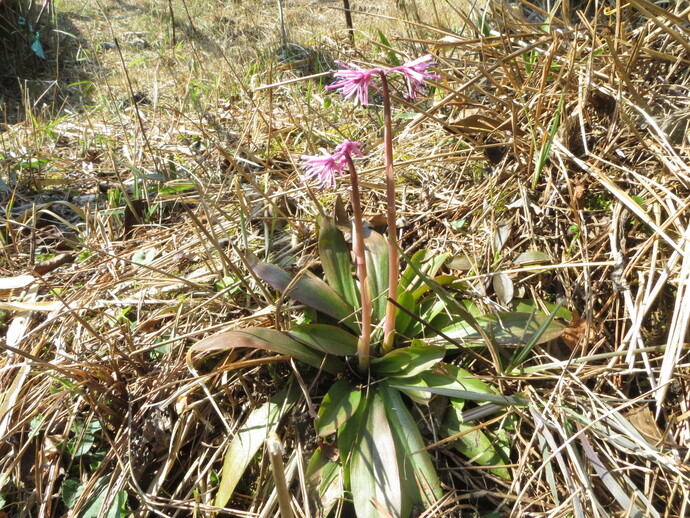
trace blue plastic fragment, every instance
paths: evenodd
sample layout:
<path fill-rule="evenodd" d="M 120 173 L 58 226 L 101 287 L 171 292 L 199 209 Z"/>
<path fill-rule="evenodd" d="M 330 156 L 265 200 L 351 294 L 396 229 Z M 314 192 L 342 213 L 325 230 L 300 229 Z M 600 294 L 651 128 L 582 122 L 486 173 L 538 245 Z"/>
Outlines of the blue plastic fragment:
<path fill-rule="evenodd" d="M 31 50 L 40 58 L 45 60 L 46 59 L 40 39 L 40 35 L 37 31 L 34 35 L 33 40 L 31 46 Z"/>

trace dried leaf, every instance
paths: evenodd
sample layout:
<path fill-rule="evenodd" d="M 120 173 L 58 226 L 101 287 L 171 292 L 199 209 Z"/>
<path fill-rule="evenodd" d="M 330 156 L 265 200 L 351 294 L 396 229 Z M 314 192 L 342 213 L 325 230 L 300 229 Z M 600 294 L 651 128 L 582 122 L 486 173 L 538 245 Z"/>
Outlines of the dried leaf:
<path fill-rule="evenodd" d="M 502 272 L 493 275 L 493 287 L 496 294 L 503 304 L 507 304 L 510 303 L 514 295 L 514 286 L 512 281 L 508 275 Z"/>
<path fill-rule="evenodd" d="M 0 309 L 10 311 L 53 311 L 62 308 L 63 304 L 59 301 L 47 302 L 6 302 L 0 301 Z"/>
<path fill-rule="evenodd" d="M 19 289 L 27 286 L 35 281 L 35 277 L 31 275 L 19 275 L 19 276 L 0 278 L 0 290 L 6 290 Z"/>
<path fill-rule="evenodd" d="M 576 349 L 582 340 L 586 337 L 587 329 L 587 322 L 581 319 L 577 312 L 573 311 L 572 314 L 572 318 L 568 326 L 563 331 L 561 338 L 567 347 L 572 351 Z"/>
<path fill-rule="evenodd" d="M 471 270 L 474 266 L 473 262 L 468 256 L 464 255 L 460 255 L 458 256 L 453 256 L 447 263 L 447 268 L 465 271 Z"/>
<path fill-rule="evenodd" d="M 54 256 L 46 260 L 39 263 L 34 266 L 34 272 L 40 275 L 44 275 L 48 273 L 65 264 L 73 263 L 74 259 L 73 254 L 67 253 L 62 253 Z"/>
<path fill-rule="evenodd" d="M 655 421 L 653 412 L 650 409 L 648 405 L 637 408 L 633 408 L 625 412 L 625 416 L 635 428 L 639 432 L 649 441 L 655 444 L 660 444 L 664 439 L 664 434 Z"/>
<path fill-rule="evenodd" d="M 514 260 L 514 264 L 521 266 L 540 264 L 546 263 L 550 263 L 551 261 L 550 257 L 545 253 L 537 251 L 529 251 L 521 254 Z"/>
<path fill-rule="evenodd" d="M 269 351 L 289 356 L 312 366 L 334 374 L 343 371 L 344 365 L 340 360 L 317 351 L 281 332 L 271 328 L 249 328 L 241 330 L 231 331 L 214 335 L 204 339 L 193 345 L 188 352 L 188 362 L 190 364 L 194 353 L 207 353 L 234 349 L 242 347 Z"/>
<path fill-rule="evenodd" d="M 498 224 L 493 237 L 494 253 L 499 254 L 506 244 L 509 238 L 512 228 L 511 222 L 507 221 Z"/>

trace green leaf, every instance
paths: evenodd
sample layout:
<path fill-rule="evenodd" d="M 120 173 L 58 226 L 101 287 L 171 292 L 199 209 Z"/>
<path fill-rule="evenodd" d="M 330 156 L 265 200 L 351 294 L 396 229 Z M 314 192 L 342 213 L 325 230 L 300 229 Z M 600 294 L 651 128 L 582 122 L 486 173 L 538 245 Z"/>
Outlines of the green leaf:
<path fill-rule="evenodd" d="M 339 293 L 350 306 L 359 307 L 360 303 L 358 290 L 353 275 L 353 265 L 349 248 L 342 233 L 336 226 L 333 218 L 327 217 L 322 219 L 319 234 L 319 253 L 327 283 Z"/>
<path fill-rule="evenodd" d="M 496 395 L 495 391 L 481 380 L 469 372 L 456 366 L 443 363 L 437 366 L 436 372 L 425 371 L 416 376 L 402 378 L 390 377 L 389 385 L 401 391 L 420 404 L 427 404 L 434 394 L 452 397 L 456 398 L 454 402 L 461 410 L 464 399 L 486 402 L 486 398 L 481 394 L 490 394 L 489 398 Z M 505 400 L 501 398 L 501 408 L 506 406 Z M 468 398 L 461 397 L 470 394 Z"/>
<path fill-rule="evenodd" d="M 127 516 L 127 510 L 126 505 L 128 497 L 127 491 L 123 490 L 118 492 L 112 502 L 107 515 L 106 514 L 106 518 L 118 518 Z"/>
<path fill-rule="evenodd" d="M 338 463 L 331 461 L 322 454 L 320 449 L 317 449 L 312 456 L 307 467 L 306 475 L 308 482 L 308 487 L 317 493 L 313 499 L 321 504 L 320 516 L 328 516 L 331 510 L 337 503 L 343 499 L 344 488 L 343 483 L 343 473 L 342 466 Z"/>
<path fill-rule="evenodd" d="M 505 396 L 497 393 L 488 385 L 468 371 L 452 365 L 444 363 L 438 367 L 446 373 L 434 372 L 422 372 L 416 379 L 390 380 L 389 385 L 399 390 L 412 390 L 441 395 L 460 400 L 468 400 L 483 403 L 491 402 L 506 406 L 514 405 L 523 406 L 529 403 L 527 399 L 517 396 Z"/>
<path fill-rule="evenodd" d="M 457 277 L 450 275 L 440 275 L 433 277 L 431 274 L 435 275 L 437 271 L 446 259 L 449 254 L 442 254 L 442 260 L 439 262 L 435 260 L 430 269 L 428 278 L 434 280 L 434 285 L 439 286 L 444 286 L 458 280 Z M 419 299 L 426 293 L 433 289 L 432 284 L 425 282 L 414 291 L 415 300 Z M 439 256 L 434 259 L 438 260 Z"/>
<path fill-rule="evenodd" d="M 336 374 L 344 370 L 343 362 L 331 356 L 325 356 L 322 352 L 314 350 L 284 333 L 270 328 L 249 328 L 241 330 L 231 331 L 217 334 L 204 339 L 193 345 L 188 352 L 188 361 L 196 353 L 206 353 L 229 350 L 236 348 L 248 348 L 265 350 L 289 356 L 317 368 L 320 368 L 332 374 Z"/>
<path fill-rule="evenodd" d="M 392 350 L 384 356 L 380 358 L 375 358 L 371 362 L 373 372 L 381 376 L 394 376 L 398 377 L 415 376 L 420 373 L 431 369 L 445 356 L 446 351 L 444 347 L 434 346 L 425 344 L 419 340 L 415 340 L 411 346 Z"/>
<path fill-rule="evenodd" d="M 367 265 L 368 282 L 373 303 L 373 319 L 374 323 L 382 321 L 385 316 L 387 302 L 388 288 L 388 246 L 386 238 L 382 235 L 370 229 L 365 229 L 365 234 L 364 238 L 365 246 L 365 253 Z"/>
<path fill-rule="evenodd" d="M 138 250 L 132 255 L 131 262 L 136 265 L 147 266 L 154 262 L 160 252 L 155 248 L 150 248 L 145 250 Z"/>
<path fill-rule="evenodd" d="M 394 378 L 389 379 L 390 386 L 403 393 L 416 403 L 423 405 L 428 405 L 434 395 L 431 392 L 423 390 L 429 386 L 422 377 L 418 375 L 419 376 L 406 377 L 402 380 L 398 380 Z M 404 383 L 404 386 L 395 384 L 397 383 Z"/>
<path fill-rule="evenodd" d="M 541 326 L 549 317 L 542 314 L 533 315 L 525 312 L 503 312 L 492 315 L 478 317 L 476 321 L 486 333 L 492 336 L 498 344 L 515 346 L 527 344 L 537 335 L 537 344 L 541 344 L 559 337 L 565 329 L 564 325 L 554 321 L 549 322 L 541 335 L 538 334 Z M 482 337 L 470 324 L 463 320 L 441 330 L 445 335 L 454 340 L 473 343 L 484 344 Z M 434 343 L 439 344 L 444 343 L 451 345 L 442 339 L 435 339 Z"/>
<path fill-rule="evenodd" d="M 354 415 L 360 405 L 362 392 L 354 389 L 348 381 L 342 379 L 335 382 L 322 401 L 315 424 L 316 433 L 320 436 L 326 436 L 334 433 Z"/>
<path fill-rule="evenodd" d="M 572 312 L 560 304 L 541 301 L 538 303 L 531 299 L 515 300 L 514 310 L 518 312 L 526 312 L 531 313 L 536 307 L 540 312 L 544 307 L 544 310 L 549 312 L 549 314 L 555 312 L 555 317 L 570 321 L 573 317 Z"/>
<path fill-rule="evenodd" d="M 350 487 L 350 465 L 353 453 L 353 446 L 355 441 L 359 436 L 361 425 L 366 415 L 369 399 L 365 397 L 361 401 L 352 417 L 343 424 L 337 431 L 337 445 L 341 462 L 343 466 L 343 478 L 345 487 Z"/>
<path fill-rule="evenodd" d="M 441 300 L 434 296 L 421 301 L 417 305 L 416 312 L 420 319 L 411 322 L 406 331 L 407 336 L 421 337 L 426 338 L 424 332 L 431 334 L 431 329 L 427 330 L 424 322 L 432 322 L 446 308 L 446 304 Z"/>
<path fill-rule="evenodd" d="M 517 396 L 507 396 L 499 394 L 477 392 L 445 387 L 423 386 L 421 384 L 415 385 L 410 385 L 406 379 L 401 381 L 395 380 L 390 380 L 390 387 L 400 390 L 416 390 L 449 397 L 454 398 L 479 402 L 490 402 L 506 406 L 526 406 L 530 403 L 528 399 Z M 424 377 L 420 376 L 424 382 Z"/>
<path fill-rule="evenodd" d="M 297 340 L 313 349 L 329 354 L 337 356 L 351 356 L 356 354 L 357 348 L 358 338 L 354 335 L 339 327 L 323 324 L 305 324 L 294 327 L 287 333 Z"/>
<path fill-rule="evenodd" d="M 455 299 L 437 282 L 424 273 L 414 262 L 410 261 L 408 264 L 415 274 L 423 279 L 425 284 L 434 292 L 445 305 L 445 310 L 452 310 L 461 316 L 462 321 L 470 324 L 484 339 L 484 343 L 488 346 L 492 347 L 492 354 L 497 356 L 498 352 L 493 350 L 495 343 L 485 332 L 478 323 L 474 317 L 460 302 Z M 403 258 L 405 256 L 404 252 L 396 242 L 395 245 Z"/>
<path fill-rule="evenodd" d="M 383 32 L 379 29 L 377 29 L 378 35 L 379 35 L 379 39 L 383 46 L 387 47 L 387 54 L 392 65 L 392 66 L 396 67 L 402 65 L 397 55 L 392 49 L 392 47 L 389 41 Z"/>
<path fill-rule="evenodd" d="M 409 312 L 402 311 L 399 307 L 396 312 L 396 334 L 404 336 L 413 319 L 408 312 L 414 314 L 415 310 L 415 300 L 413 294 L 408 291 L 401 291 L 398 296 L 397 303 Z"/>
<path fill-rule="evenodd" d="M 447 437 L 459 436 L 452 444 L 457 450 L 474 462 L 483 466 L 504 466 L 508 461 L 503 457 L 501 447 L 497 440 L 493 440 L 480 429 L 473 429 L 475 424 L 464 424 L 462 420 L 461 411 L 452 405 L 449 405 L 444 419 L 440 427 L 440 432 Z M 488 470 L 504 480 L 511 480 L 510 473 L 507 468 L 498 467 Z"/>
<path fill-rule="evenodd" d="M 549 328 L 554 323 L 553 320 L 561 306 L 559 303 L 558 306 L 541 322 L 539 328 L 532 335 L 528 343 L 521 349 L 516 351 L 507 368 L 509 372 L 525 361 L 531 351 L 543 338 Z M 531 315 L 533 319 L 536 315 L 536 308 Z M 564 329 L 564 326 L 557 324 L 556 325 L 561 327 L 561 333 Z"/>
<path fill-rule="evenodd" d="M 121 491 L 116 494 L 112 500 L 108 501 L 109 476 L 105 475 L 98 479 L 92 490 L 92 495 L 89 499 L 79 515 L 80 518 L 97 518 L 101 516 L 108 518 L 118 518 L 126 516 L 126 503 L 128 495 L 126 491 Z M 103 509 L 107 509 L 107 514 L 102 513 Z M 82 486 L 81 491 L 85 489 Z"/>
<path fill-rule="evenodd" d="M 84 488 L 80 483 L 79 479 L 69 478 L 64 481 L 62 486 L 61 495 L 63 502 L 68 509 L 73 508 L 83 492 Z"/>
<path fill-rule="evenodd" d="M 101 423 L 97 419 L 93 419 L 85 426 L 80 423 L 75 424 L 74 427 L 75 437 L 68 442 L 67 447 L 73 457 L 78 457 L 88 453 L 96 442 L 96 436 L 102 429 Z"/>
<path fill-rule="evenodd" d="M 442 366 L 443 373 L 429 372 L 422 373 L 423 378 L 429 387 L 444 388 L 462 390 L 475 392 L 481 394 L 495 394 L 496 392 L 487 384 L 479 378 L 470 372 L 466 370 L 451 364 L 444 363 Z"/>
<path fill-rule="evenodd" d="M 225 455 L 218 491 L 214 504 L 219 507 L 224 507 L 230 499 L 240 479 L 269 434 L 275 431 L 281 419 L 290 409 L 300 396 L 301 392 L 297 383 L 292 383 L 289 389 L 283 390 L 275 395 L 265 404 L 252 412 L 231 442 Z"/>
<path fill-rule="evenodd" d="M 406 290 L 413 291 L 418 288 L 423 284 L 423 279 L 416 274 L 415 271 L 409 263 L 399 279 L 399 285 L 402 290 Z M 418 270 L 423 270 L 422 264 L 429 261 L 434 255 L 433 251 L 426 249 L 420 249 L 411 256 L 408 262 L 415 264 Z"/>
<path fill-rule="evenodd" d="M 381 514 L 378 509 L 382 509 L 396 517 L 407 517 L 411 509 L 411 495 L 402 493 L 401 475 L 395 441 L 388 419 L 383 400 L 377 389 L 373 388 L 370 393 L 365 416 L 357 438 L 354 443 L 350 465 L 350 487 L 353 497 L 355 511 L 358 518 L 379 518 Z"/>
<path fill-rule="evenodd" d="M 345 301 L 336 291 L 323 281 L 308 272 L 296 280 L 288 273 L 277 266 L 266 263 L 260 262 L 250 255 L 249 260 L 252 269 L 256 275 L 277 290 L 282 291 L 286 295 L 314 309 L 332 317 L 342 322 L 355 331 L 359 332 L 359 327 L 356 322 L 354 308 Z M 284 291 L 290 287 L 289 293 Z"/>
<path fill-rule="evenodd" d="M 183 192 L 192 190 L 196 190 L 196 186 L 194 182 L 185 180 L 173 180 L 166 183 L 159 191 L 159 195 L 171 195 Z"/>
<path fill-rule="evenodd" d="M 413 473 L 414 477 L 404 476 L 403 481 L 407 493 L 416 496 L 414 500 L 428 508 L 443 494 L 439 478 L 430 456 L 426 450 L 422 436 L 413 418 L 398 391 L 390 388 L 386 383 L 382 383 L 380 389 L 390 424 L 397 441 L 398 449 L 402 455 L 400 460 L 403 467 L 403 473 Z"/>
<path fill-rule="evenodd" d="M 416 301 L 429 288 L 424 279 L 416 272 L 422 272 L 427 276 L 433 278 L 446 261 L 450 254 L 446 253 L 442 254 L 427 249 L 423 249 L 414 253 L 410 259 L 407 267 L 403 273 L 400 280 L 400 288 L 414 293 Z"/>

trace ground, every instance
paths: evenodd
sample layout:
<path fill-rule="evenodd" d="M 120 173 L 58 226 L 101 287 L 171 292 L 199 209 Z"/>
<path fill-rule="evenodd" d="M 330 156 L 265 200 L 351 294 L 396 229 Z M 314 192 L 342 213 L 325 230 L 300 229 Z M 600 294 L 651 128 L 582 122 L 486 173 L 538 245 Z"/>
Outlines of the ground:
<path fill-rule="evenodd" d="M 315 480 L 303 471 L 315 451 L 346 462 L 334 438 L 316 435 L 312 414 L 330 387 L 312 368 L 281 354 L 227 347 L 223 354 L 203 354 L 203 345 L 219 333 L 249 328 L 286 329 L 319 317 L 257 275 L 252 256 L 296 274 L 325 270 L 317 245 L 318 219 L 340 207 L 340 227 L 349 235 L 349 179 L 323 192 L 302 183 L 302 155 L 331 150 L 344 138 L 362 142 L 365 158 L 357 160 L 365 220 L 384 233 L 386 206 L 382 93 L 372 91 L 370 108 L 355 107 L 326 86 L 339 62 L 387 68 L 431 52 L 436 76 L 418 99 L 406 99 L 404 82 L 392 80 L 397 220 L 404 267 L 422 248 L 443 259 L 436 280 L 478 318 L 504 318 L 487 338 L 501 348 L 477 347 L 446 359 L 502 396 L 519 398 L 465 424 L 464 438 L 494 437 L 506 455 L 488 462 L 461 439 L 438 441 L 444 395 L 423 404 L 405 397 L 440 477 L 444 496 L 434 505 L 416 507 L 427 516 L 687 516 L 690 497 L 687 350 L 689 253 L 687 204 L 690 184 L 688 14 L 680 2 L 668 11 L 644 0 L 578 11 L 556 5 L 552 19 L 538 8 L 490 1 L 485 8 L 427 2 L 352 3 L 354 31 L 351 41 L 340 2 L 285 2 L 283 35 L 276 2 L 60 2 L 17 15 L 24 2 L 0 2 L 0 100 L 0 187 L 3 212 L 0 317 L 4 336 L 0 375 L 0 512 L 8 516 L 93 516 L 218 514 L 218 495 L 231 470 L 222 464 L 249 419 L 280 395 L 292 402 L 276 430 L 285 450 L 290 496 L 295 513 L 313 517 L 337 501 L 333 514 L 352 512 L 349 492 L 315 495 L 305 488 Z M 223 512 L 235 516 L 267 516 L 276 510 L 274 468 L 262 446 L 246 460 Z M 503 341 L 515 315 L 533 311 L 536 319 L 555 314 L 547 339 Z M 281 392 L 299 373 L 301 392 Z M 483 407 L 468 399 L 463 417 Z M 35 32 L 46 58 L 36 55 Z"/>

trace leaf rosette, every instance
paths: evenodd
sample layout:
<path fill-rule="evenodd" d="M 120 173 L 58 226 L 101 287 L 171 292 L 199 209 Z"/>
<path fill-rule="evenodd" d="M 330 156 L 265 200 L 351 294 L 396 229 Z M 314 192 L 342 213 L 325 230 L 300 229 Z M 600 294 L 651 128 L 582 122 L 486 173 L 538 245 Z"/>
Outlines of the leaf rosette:
<path fill-rule="evenodd" d="M 315 320 L 284 331 L 255 327 L 217 334 L 194 344 L 189 353 L 190 362 L 198 355 L 245 348 L 268 351 L 306 366 L 300 370 L 301 377 L 330 375 L 333 381 L 322 398 L 313 430 L 323 446 L 314 452 L 306 473 L 325 512 L 349 492 L 358 517 L 379 517 L 382 510 L 394 516 L 408 517 L 414 507 L 428 508 L 444 494 L 425 440 L 426 429 L 419 426 L 411 409 L 418 404 L 424 413 L 433 407 L 440 424 L 438 429 L 457 451 L 501 479 L 510 480 L 509 419 L 503 419 L 498 427 L 476 426 L 471 417 L 484 418 L 501 411 L 508 416 L 510 408 L 530 405 L 528 399 L 519 395 L 506 396 L 464 368 L 451 364 L 478 357 L 490 364 L 481 354 L 492 349 L 492 356 L 505 359 L 498 368 L 517 369 L 533 346 L 558 336 L 564 328 L 550 315 L 542 315 L 524 305 L 520 311 L 481 316 L 474 305 L 455 299 L 452 291 L 461 281 L 441 271 L 449 255 L 420 250 L 410 257 L 398 283 L 394 347 L 384 354 L 382 324 L 386 316 L 389 248 L 384 236 L 368 228 L 364 234 L 368 289 L 372 296 L 372 359 L 366 376 L 358 375 L 350 360 L 356 355 L 361 331 L 361 289 L 356 278 L 349 244 L 333 218 L 321 219 L 318 242 L 324 280 L 310 273 L 295 277 L 277 266 L 250 258 L 249 263 L 255 275 L 282 294 L 314 310 Z M 299 398 L 292 385 L 253 412 L 227 451 L 216 504 L 225 505 L 262 441 Z M 249 452 L 242 445 L 251 444 Z"/>

